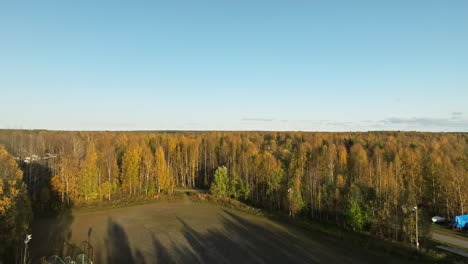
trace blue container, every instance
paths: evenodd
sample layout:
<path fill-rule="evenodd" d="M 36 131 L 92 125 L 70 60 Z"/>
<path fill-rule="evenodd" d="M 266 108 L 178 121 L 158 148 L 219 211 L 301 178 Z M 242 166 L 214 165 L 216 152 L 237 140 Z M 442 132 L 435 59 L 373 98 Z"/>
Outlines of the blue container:
<path fill-rule="evenodd" d="M 455 216 L 452 222 L 452 226 L 455 228 L 468 228 L 468 215 L 461 215 L 459 216 Z"/>

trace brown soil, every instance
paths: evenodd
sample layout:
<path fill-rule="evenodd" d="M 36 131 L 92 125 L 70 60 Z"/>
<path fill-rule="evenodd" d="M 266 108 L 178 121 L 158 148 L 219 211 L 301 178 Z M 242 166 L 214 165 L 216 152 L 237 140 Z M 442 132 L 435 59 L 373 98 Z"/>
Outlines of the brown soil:
<path fill-rule="evenodd" d="M 158 202 L 150 204 L 91 212 L 73 212 L 65 213 L 59 217 L 42 219 L 35 222 L 33 230 L 32 251 L 36 263 L 40 256 L 56 254 L 60 256 L 76 254 L 83 245 L 83 241 L 89 242 L 93 248 L 92 256 L 95 263 L 255 263 L 383 263 L 389 259 L 381 259 L 358 249 L 352 251 L 339 247 L 328 239 L 308 236 L 296 228 L 279 224 L 264 217 L 251 215 L 205 202 L 199 203 L 185 199 L 177 202 Z"/>

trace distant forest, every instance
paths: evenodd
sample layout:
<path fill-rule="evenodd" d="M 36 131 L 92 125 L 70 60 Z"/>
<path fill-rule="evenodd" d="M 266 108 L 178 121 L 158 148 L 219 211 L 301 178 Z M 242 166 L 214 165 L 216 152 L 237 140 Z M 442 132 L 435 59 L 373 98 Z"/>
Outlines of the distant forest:
<path fill-rule="evenodd" d="M 357 133 L 269 132 L 78 132 L 55 131 L 0 130 L 0 144 L 5 146 L 0 162 L 10 161 L 14 158 L 23 174 L 23 179 L 33 213 L 37 215 L 55 211 L 59 208 L 99 201 L 118 199 L 123 200 L 172 192 L 175 187 L 212 189 L 216 195 L 225 196 L 240 200 L 253 206 L 273 211 L 284 211 L 293 217 L 300 216 L 333 223 L 357 230 L 366 230 L 380 237 L 411 241 L 414 237 L 414 218 L 407 215 L 404 209 L 417 205 L 426 216 L 439 215 L 450 218 L 456 215 L 468 213 L 468 133 L 377 132 Z M 7 191 L 9 181 L 1 177 L 0 221 L 5 221 L 8 210 Z M 23 217 L 32 217 L 26 212 Z M 217 177 L 213 185 L 215 172 Z"/>

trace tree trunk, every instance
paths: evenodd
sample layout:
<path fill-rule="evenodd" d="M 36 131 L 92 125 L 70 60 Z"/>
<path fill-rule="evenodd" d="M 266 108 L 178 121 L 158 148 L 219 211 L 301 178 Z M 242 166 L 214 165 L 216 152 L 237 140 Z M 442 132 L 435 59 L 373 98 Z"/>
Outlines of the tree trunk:
<path fill-rule="evenodd" d="M 99 169 L 98 174 L 98 182 L 99 198 L 101 202 L 102 200 L 101 185 L 101 169 Z"/>

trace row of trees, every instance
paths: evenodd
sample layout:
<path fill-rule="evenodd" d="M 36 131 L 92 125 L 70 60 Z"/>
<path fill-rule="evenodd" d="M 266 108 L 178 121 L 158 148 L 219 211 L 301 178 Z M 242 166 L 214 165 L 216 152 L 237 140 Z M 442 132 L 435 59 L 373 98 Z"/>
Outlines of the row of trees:
<path fill-rule="evenodd" d="M 32 213 L 29 198 L 26 190 L 26 186 L 23 180 L 23 173 L 19 168 L 13 156 L 6 151 L 4 147 L 0 145 L 0 258 L 10 252 L 11 256 L 14 251 L 18 256 L 20 255 L 17 249 L 21 249 L 20 244 L 29 228 L 29 224 L 32 218 Z"/>
<path fill-rule="evenodd" d="M 232 197 L 262 208 L 287 211 L 293 216 L 301 214 L 318 220 L 332 222 L 358 229 L 369 230 L 380 236 L 404 239 L 414 238 L 411 220 L 401 210 L 401 205 L 420 205 L 428 214 L 450 216 L 467 213 L 468 189 L 468 135 L 463 133 L 370 132 L 366 133 L 248 132 L 69 132 L 0 130 L 0 142 L 17 158 L 25 174 L 25 180 L 35 210 L 48 210 L 54 197 L 60 201 L 59 205 L 96 200 L 152 195 L 161 192 L 172 192 L 174 186 L 207 188 L 211 186 L 215 195 Z M 36 160 L 26 163 L 27 157 L 37 156 Z"/>

